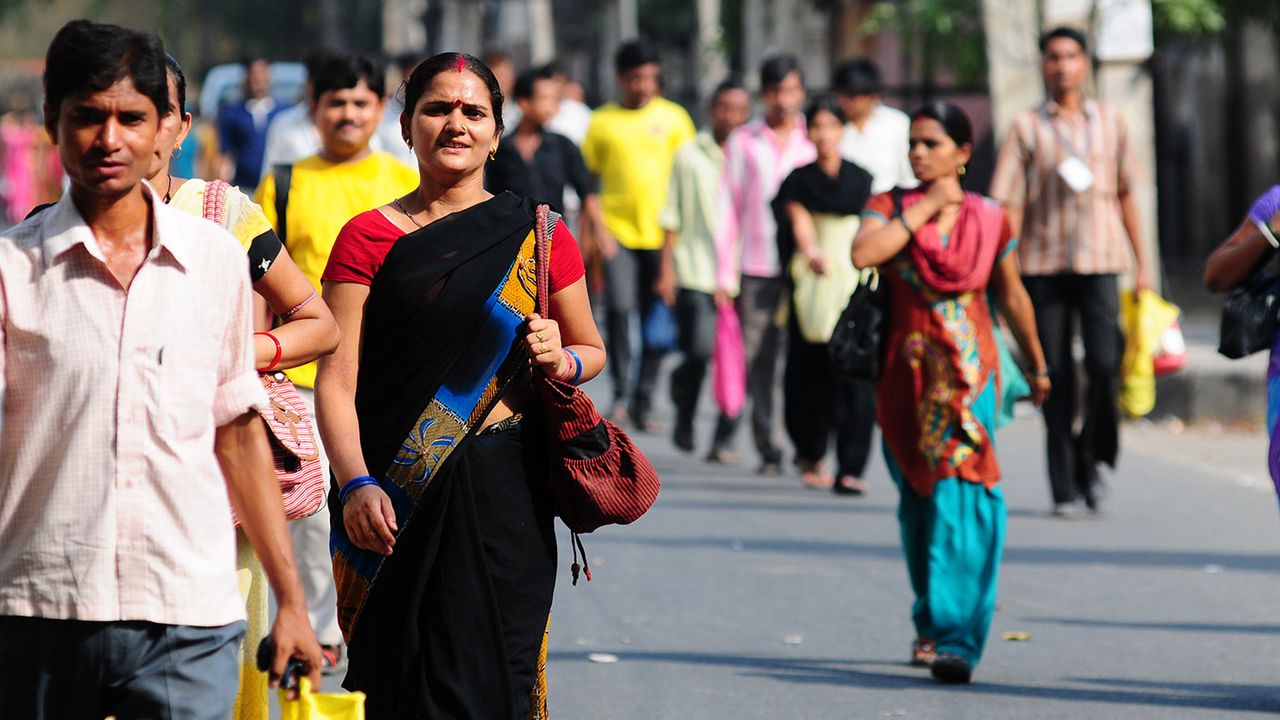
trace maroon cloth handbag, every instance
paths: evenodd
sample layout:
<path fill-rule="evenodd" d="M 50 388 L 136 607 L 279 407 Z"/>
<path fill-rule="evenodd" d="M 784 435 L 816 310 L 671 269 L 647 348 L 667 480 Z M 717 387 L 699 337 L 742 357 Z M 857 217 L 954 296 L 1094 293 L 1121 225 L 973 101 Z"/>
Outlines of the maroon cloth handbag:
<path fill-rule="evenodd" d="M 581 549 L 587 580 L 592 578 L 578 534 L 591 532 L 604 525 L 631 523 L 644 514 L 656 500 L 660 487 L 658 472 L 630 438 L 617 426 L 602 418 L 591 398 L 577 386 L 557 380 L 538 370 L 535 374 L 535 385 L 543 406 L 548 425 L 551 450 L 549 484 L 560 517 L 571 532 L 574 552 L 573 579 L 576 585 L 578 573 L 577 554 Z M 550 238 L 560 217 L 543 204 L 536 208 L 535 228 L 538 314 L 544 318 L 549 318 L 549 278 Z"/>

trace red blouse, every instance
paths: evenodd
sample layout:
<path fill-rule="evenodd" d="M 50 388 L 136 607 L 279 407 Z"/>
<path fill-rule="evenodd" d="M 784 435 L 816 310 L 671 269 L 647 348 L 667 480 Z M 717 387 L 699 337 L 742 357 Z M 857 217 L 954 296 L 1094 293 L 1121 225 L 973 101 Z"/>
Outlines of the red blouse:
<path fill-rule="evenodd" d="M 346 224 L 338 235 L 322 277 L 324 281 L 356 283 L 369 286 L 394 243 L 406 233 L 389 220 L 379 209 L 373 209 L 357 215 Z M 571 285 L 584 276 L 585 268 L 577 242 L 561 219 L 556 225 L 551 240 L 549 277 L 552 294 Z"/>

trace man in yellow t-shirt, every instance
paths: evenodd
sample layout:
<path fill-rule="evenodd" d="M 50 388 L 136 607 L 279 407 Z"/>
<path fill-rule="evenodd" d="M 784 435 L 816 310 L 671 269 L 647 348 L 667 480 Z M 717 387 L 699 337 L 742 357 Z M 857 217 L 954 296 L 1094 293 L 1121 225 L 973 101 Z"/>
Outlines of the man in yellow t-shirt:
<path fill-rule="evenodd" d="M 659 276 L 664 235 L 658 219 L 665 205 L 676 148 L 697 133 L 689 114 L 679 105 L 659 96 L 659 55 L 642 40 L 624 44 L 615 55 L 615 68 L 621 95 L 620 102 L 605 104 L 594 113 L 581 150 L 588 168 L 601 179 L 600 201 L 605 228 L 604 246 L 609 362 L 616 395 L 612 415 L 617 420 L 628 413 L 638 429 L 652 431 L 658 428 L 649 415 L 663 351 L 651 348 L 642 340 L 639 374 L 632 389 L 629 380 L 632 351 L 628 328 L 632 313 L 639 311 L 643 328 L 659 298 L 655 287 Z"/>
<path fill-rule="evenodd" d="M 388 202 L 417 188 L 418 173 L 385 152 L 371 152 L 369 144 L 382 118 L 385 99 L 385 67 L 377 61 L 359 54 L 335 54 L 319 62 L 311 79 L 311 106 L 322 143 L 321 152 L 287 167 L 272 168 L 259 187 L 256 198 L 292 258 L 318 292 L 323 271 L 339 231 L 353 216 Z M 289 525 L 316 635 L 325 650 L 326 672 L 342 666 L 341 635 L 336 621 L 336 602 L 329 551 L 329 515 L 326 511 Z M 314 414 L 315 362 L 286 371 Z M 321 452 L 325 475 L 329 474 L 327 459 Z M 278 198 L 278 185 L 287 187 Z"/>

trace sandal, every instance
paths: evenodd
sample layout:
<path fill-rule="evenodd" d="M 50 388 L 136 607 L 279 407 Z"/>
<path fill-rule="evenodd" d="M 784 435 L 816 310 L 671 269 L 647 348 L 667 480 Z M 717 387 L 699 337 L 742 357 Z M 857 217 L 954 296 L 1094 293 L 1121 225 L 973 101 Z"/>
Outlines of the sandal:
<path fill-rule="evenodd" d="M 923 638 L 917 638 L 912 645 L 910 664 L 913 666 L 922 667 L 930 666 L 937 658 L 937 650 L 935 641 Z"/>
<path fill-rule="evenodd" d="M 844 495 L 864 495 L 869 489 L 869 484 L 864 480 L 854 476 L 844 475 L 837 480 L 832 487 L 833 493 Z"/>
<path fill-rule="evenodd" d="M 321 675 L 331 675 L 345 670 L 345 657 L 343 645 L 321 645 L 322 661 Z"/>

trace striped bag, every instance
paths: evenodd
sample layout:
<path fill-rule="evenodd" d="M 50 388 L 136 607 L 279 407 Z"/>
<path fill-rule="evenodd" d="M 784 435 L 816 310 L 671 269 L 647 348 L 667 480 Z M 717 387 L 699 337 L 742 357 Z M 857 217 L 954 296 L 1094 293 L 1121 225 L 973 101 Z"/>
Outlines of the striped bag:
<path fill-rule="evenodd" d="M 259 374 L 269 399 L 268 408 L 258 410 L 268 429 L 268 437 L 272 450 L 276 477 L 279 481 L 286 519 L 291 521 L 311 516 L 323 507 L 325 499 L 325 486 L 319 447 L 309 411 L 296 388 L 283 372 L 276 371 Z M 218 225 L 223 226 L 226 193 L 231 188 L 227 183 L 217 180 L 206 184 L 202 216 Z M 239 520 L 233 507 L 232 517 L 238 527 Z"/>
<path fill-rule="evenodd" d="M 609 524 L 628 525 L 644 514 L 656 500 L 660 487 L 660 479 L 655 468 L 629 437 L 617 426 L 603 419 L 590 397 L 577 386 L 559 381 L 542 372 L 536 372 L 536 384 L 549 427 L 551 450 L 549 485 L 559 516 L 572 533 L 573 564 L 572 569 L 573 584 L 577 582 L 579 570 L 577 555 L 582 552 L 583 569 L 589 582 L 591 575 L 579 535 Z M 549 318 L 549 278 L 550 238 L 559 216 L 549 212 L 548 205 L 538 205 L 535 222 L 538 314 Z"/>

